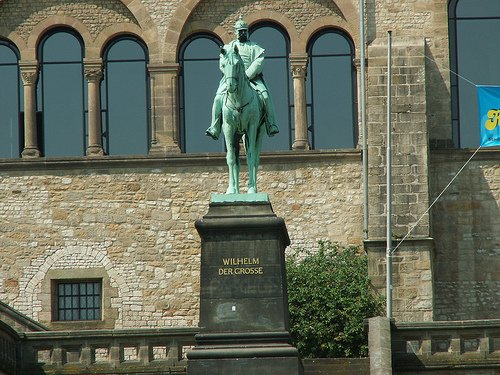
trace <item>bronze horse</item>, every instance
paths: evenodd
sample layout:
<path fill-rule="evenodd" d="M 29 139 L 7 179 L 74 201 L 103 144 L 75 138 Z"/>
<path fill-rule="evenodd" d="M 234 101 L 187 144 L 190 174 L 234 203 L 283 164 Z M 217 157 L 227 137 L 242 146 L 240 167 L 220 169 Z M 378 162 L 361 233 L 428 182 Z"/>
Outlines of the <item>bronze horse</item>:
<path fill-rule="evenodd" d="M 261 98 L 258 93 L 252 86 L 250 81 L 246 75 L 244 64 L 239 54 L 237 46 L 230 50 L 221 49 L 220 65 L 226 82 L 226 92 L 223 100 L 222 117 L 222 127 L 227 149 L 226 159 L 229 170 L 229 181 L 226 194 L 232 194 L 239 193 L 239 179 L 240 165 L 239 158 L 240 140 L 243 139 L 249 175 L 248 180 L 248 193 L 257 193 L 257 183 L 256 179 L 263 136 L 265 132 L 264 117 Z"/>

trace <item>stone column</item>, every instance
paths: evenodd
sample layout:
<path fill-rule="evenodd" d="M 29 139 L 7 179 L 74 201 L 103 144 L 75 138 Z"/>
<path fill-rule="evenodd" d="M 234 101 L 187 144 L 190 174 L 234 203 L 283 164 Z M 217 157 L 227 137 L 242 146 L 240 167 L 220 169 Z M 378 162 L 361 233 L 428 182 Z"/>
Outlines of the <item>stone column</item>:
<path fill-rule="evenodd" d="M 391 328 L 390 319 L 383 317 L 374 317 L 369 319 L 369 327 L 368 342 L 370 358 L 370 375 L 392 375 L 391 333 Z"/>
<path fill-rule="evenodd" d="M 87 156 L 100 156 L 104 155 L 102 144 L 102 131 L 101 114 L 100 91 L 100 83 L 103 77 L 102 59 L 84 59 L 84 68 L 85 76 L 88 82 L 88 146 L 86 152 Z"/>
<path fill-rule="evenodd" d="M 167 63 L 165 64 L 152 64 L 148 65 L 151 82 L 151 116 L 152 120 L 151 127 L 151 145 L 150 154 L 157 155 L 163 155 L 169 153 L 180 153 L 179 136 L 179 117 L 178 82 L 179 64 L 175 63 Z"/>
<path fill-rule="evenodd" d="M 39 157 L 40 153 L 37 138 L 36 109 L 36 85 L 38 78 L 38 65 L 37 61 L 20 61 L 20 65 L 21 75 L 23 80 L 24 90 L 24 148 L 22 152 L 22 158 L 28 158 Z"/>
<path fill-rule="evenodd" d="M 290 54 L 290 61 L 293 80 L 294 94 L 294 109 L 295 131 L 295 139 L 292 148 L 295 150 L 306 150 L 310 149 L 308 141 L 307 119 L 306 102 L 306 95 L 305 82 L 308 58 L 307 54 Z"/>

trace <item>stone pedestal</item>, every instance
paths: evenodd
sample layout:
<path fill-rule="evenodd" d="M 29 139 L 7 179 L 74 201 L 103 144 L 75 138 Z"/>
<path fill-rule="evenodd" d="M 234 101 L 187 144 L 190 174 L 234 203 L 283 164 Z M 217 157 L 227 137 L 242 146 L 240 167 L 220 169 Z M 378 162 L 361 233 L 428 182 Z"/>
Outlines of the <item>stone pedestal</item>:
<path fill-rule="evenodd" d="M 289 240 L 284 221 L 273 213 L 267 194 L 213 195 L 207 214 L 195 224 L 201 238 L 200 334 L 196 336 L 197 346 L 188 353 L 188 375 L 207 374 L 269 374 L 282 375 L 302 374 L 302 367 L 296 348 L 291 345 L 289 333 L 289 324 L 284 252 Z"/>

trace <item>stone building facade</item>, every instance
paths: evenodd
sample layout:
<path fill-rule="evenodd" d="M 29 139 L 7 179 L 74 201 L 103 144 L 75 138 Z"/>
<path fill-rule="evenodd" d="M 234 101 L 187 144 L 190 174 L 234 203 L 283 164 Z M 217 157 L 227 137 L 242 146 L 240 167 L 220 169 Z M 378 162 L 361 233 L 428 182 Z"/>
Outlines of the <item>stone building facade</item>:
<path fill-rule="evenodd" d="M 0 40 L 16 48 L 22 86 L 22 148 L 19 157 L 0 159 L 0 301 L 52 330 L 193 327 L 198 323 L 200 241 L 193 222 L 206 213 L 211 193 L 224 191 L 227 175 L 223 153 L 184 153 L 181 144 L 183 122 L 179 115 L 181 68 L 178 55 L 183 42 L 200 33 L 209 34 L 227 44 L 232 38 L 232 24 L 242 14 L 252 27 L 262 21 L 285 30 L 289 39 L 289 72 L 293 93 L 291 116 L 294 123 L 290 150 L 263 153 L 259 177 L 260 191 L 269 192 L 274 211 L 286 221 L 292 248 L 314 249 L 320 239 L 358 245 L 368 252 L 370 273 L 374 286 L 384 294 L 385 283 L 386 181 L 386 115 L 387 30 L 393 30 L 393 104 L 391 113 L 393 133 L 393 237 L 398 240 L 413 230 L 394 255 L 394 317 L 401 322 L 496 319 L 499 311 L 500 175 L 498 148 L 482 149 L 432 209 L 426 210 L 474 151 L 453 146 L 450 104 L 450 51 L 447 0 L 397 1 L 366 0 L 366 83 L 368 227 L 364 228 L 362 137 L 361 122 L 354 123 L 358 139 L 350 149 L 311 150 L 306 103 L 308 43 L 323 30 L 339 30 L 352 40 L 354 47 L 353 67 L 357 82 L 353 109 L 361 120 L 359 3 L 352 0 L 222 0 L 90 0 L 64 1 L 4 0 L 0 2 Z M 87 136 L 85 156 L 77 157 L 45 157 L 40 146 L 37 93 L 40 77 L 40 44 L 46 34 L 60 28 L 70 30 L 82 40 Z M 148 127 L 148 148 L 147 154 L 139 156 L 106 155 L 102 134 L 100 83 L 105 75 L 103 55 L 109 42 L 120 36 L 131 36 L 147 46 Z M 102 280 L 102 320 L 80 322 L 54 321 L 54 282 L 74 279 Z"/>

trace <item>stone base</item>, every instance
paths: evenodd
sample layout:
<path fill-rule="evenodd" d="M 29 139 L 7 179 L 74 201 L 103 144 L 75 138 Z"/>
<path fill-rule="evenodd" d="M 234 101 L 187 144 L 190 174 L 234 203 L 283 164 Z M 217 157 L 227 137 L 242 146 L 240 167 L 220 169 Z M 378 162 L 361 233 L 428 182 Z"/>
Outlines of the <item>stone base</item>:
<path fill-rule="evenodd" d="M 296 348 L 292 346 L 289 333 L 289 323 L 284 251 L 290 243 L 284 220 L 274 214 L 267 193 L 253 194 L 212 194 L 208 213 L 195 224 L 201 238 L 200 306 L 200 323 L 201 333 L 196 336 L 196 346 L 188 354 L 188 375 L 234 374 L 241 375 L 296 375 L 303 374 L 302 365 Z"/>
<path fill-rule="evenodd" d="M 86 156 L 91 157 L 99 157 L 104 155 L 104 152 L 102 147 L 100 146 L 92 145 L 87 148 Z"/>
<path fill-rule="evenodd" d="M 41 156 L 40 151 L 36 148 L 30 148 L 26 147 L 22 152 L 22 158 L 37 158 Z"/>
<path fill-rule="evenodd" d="M 152 156 L 164 156 L 174 154 L 180 154 L 181 150 L 177 144 L 172 143 L 166 144 L 162 143 L 162 144 L 157 143 L 152 145 L 149 151 L 149 155 Z"/>
<path fill-rule="evenodd" d="M 287 332 L 265 332 L 261 333 L 237 334 L 201 334 L 196 336 L 197 346 L 188 353 L 188 366 L 187 371 L 188 375 L 234 374 L 243 375 L 303 375 L 303 367 L 298 355 L 298 351 L 289 343 L 289 336 Z"/>
<path fill-rule="evenodd" d="M 188 361 L 188 375 L 197 374 L 215 375 L 226 374 L 251 375 L 288 375 L 303 374 L 302 364 L 298 358 L 274 357 L 266 358 L 241 358 L 193 360 Z"/>

